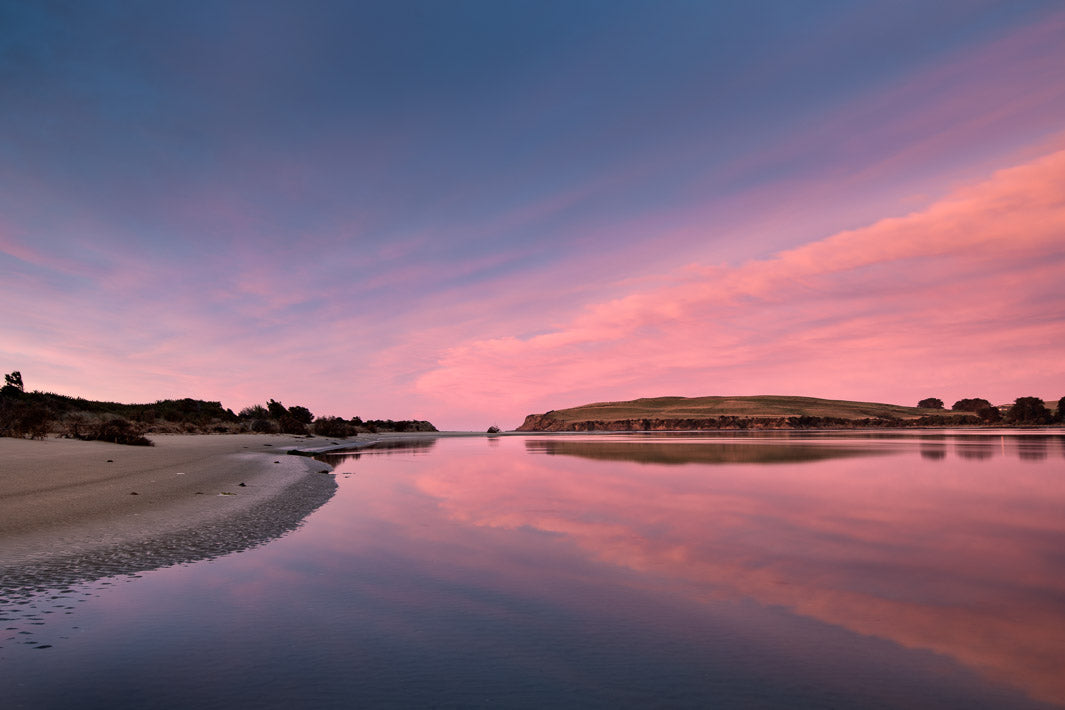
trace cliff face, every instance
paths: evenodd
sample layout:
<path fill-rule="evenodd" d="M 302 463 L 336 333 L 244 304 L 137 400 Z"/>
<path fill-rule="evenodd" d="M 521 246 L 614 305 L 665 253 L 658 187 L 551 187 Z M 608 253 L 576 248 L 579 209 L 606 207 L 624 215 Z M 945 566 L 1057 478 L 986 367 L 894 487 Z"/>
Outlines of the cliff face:
<path fill-rule="evenodd" d="M 889 418 L 874 418 L 848 419 L 832 417 L 799 416 L 777 417 L 754 417 L 728 416 L 701 418 L 644 418 L 632 419 L 564 421 L 552 416 L 552 411 L 544 414 L 530 414 L 516 431 L 525 432 L 655 431 L 746 430 L 782 429 L 898 427 L 909 426 L 955 426 L 974 423 L 972 417 L 931 417 L 908 420 Z"/>

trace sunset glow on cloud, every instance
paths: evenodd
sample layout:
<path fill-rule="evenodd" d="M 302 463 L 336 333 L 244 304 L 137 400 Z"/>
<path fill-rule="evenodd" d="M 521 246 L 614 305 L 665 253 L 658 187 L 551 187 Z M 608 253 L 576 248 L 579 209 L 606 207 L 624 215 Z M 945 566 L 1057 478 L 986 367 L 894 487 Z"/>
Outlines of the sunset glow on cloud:
<path fill-rule="evenodd" d="M 21 370 L 28 388 L 138 403 L 175 396 L 217 399 L 234 410 L 273 398 L 326 415 L 429 419 L 442 428 L 515 427 L 525 414 L 595 401 L 662 395 L 792 394 L 912 404 L 919 399 L 1065 395 L 1065 291 L 1065 15 L 1056 3 L 866 3 L 854 8 L 781 2 L 754 9 L 609 3 L 521 8 L 472 1 L 459 6 L 321 3 L 316 13 L 274 2 L 151 12 L 109 3 L 62 9 L 43 3 L 0 6 L 0 228 L 0 370 Z"/>
<path fill-rule="evenodd" d="M 919 390 L 961 392 L 996 382 L 995 397 L 1065 380 L 1065 368 L 1055 354 L 1065 343 L 1065 292 L 1059 287 L 1065 277 L 1065 150 L 1001 172 L 985 182 L 958 190 L 923 211 L 845 232 L 733 268 L 689 266 L 664 276 L 661 285 L 590 306 L 563 327 L 532 337 L 475 341 L 449 350 L 438 369 L 420 378 L 420 388 L 442 398 L 492 401 L 507 397 L 534 409 L 547 408 L 560 391 L 593 398 L 610 381 L 608 394 L 620 399 L 634 393 L 803 394 L 814 391 L 830 397 L 906 402 Z"/>

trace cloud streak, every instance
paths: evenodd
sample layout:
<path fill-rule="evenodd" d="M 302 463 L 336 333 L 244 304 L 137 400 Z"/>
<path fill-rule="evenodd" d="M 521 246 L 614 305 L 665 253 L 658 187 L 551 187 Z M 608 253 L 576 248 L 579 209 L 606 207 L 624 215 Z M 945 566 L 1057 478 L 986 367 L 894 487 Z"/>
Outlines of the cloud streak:
<path fill-rule="evenodd" d="M 735 267 L 693 265 L 662 276 L 662 285 L 590 305 L 572 319 L 534 337 L 506 337 L 469 341 L 448 349 L 435 369 L 418 379 L 417 389 L 428 396 L 552 408 L 580 403 L 582 397 L 617 398 L 645 395 L 795 393 L 907 402 L 927 391 L 956 393 L 960 397 L 995 381 L 994 399 L 1012 397 L 1065 375 L 1056 355 L 1065 344 L 1065 296 L 1057 286 L 1065 276 L 1065 151 L 1057 151 L 957 190 L 921 211 L 847 231 Z"/>

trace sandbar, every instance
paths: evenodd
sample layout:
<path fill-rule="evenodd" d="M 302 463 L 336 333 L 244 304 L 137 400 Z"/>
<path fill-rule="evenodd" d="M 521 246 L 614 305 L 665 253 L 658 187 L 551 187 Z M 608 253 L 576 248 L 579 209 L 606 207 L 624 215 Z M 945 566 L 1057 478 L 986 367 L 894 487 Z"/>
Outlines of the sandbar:
<path fill-rule="evenodd" d="M 352 443 L 356 440 L 328 440 L 263 434 L 189 435 L 151 435 L 154 447 L 139 447 L 55 438 L 36 441 L 0 437 L 0 576 L 3 587 L 47 586 L 113 574 L 128 573 L 225 554 L 265 542 L 299 526 L 304 518 L 327 501 L 337 489 L 330 466 L 312 458 L 286 455 L 289 449 L 313 446 L 315 442 Z"/>

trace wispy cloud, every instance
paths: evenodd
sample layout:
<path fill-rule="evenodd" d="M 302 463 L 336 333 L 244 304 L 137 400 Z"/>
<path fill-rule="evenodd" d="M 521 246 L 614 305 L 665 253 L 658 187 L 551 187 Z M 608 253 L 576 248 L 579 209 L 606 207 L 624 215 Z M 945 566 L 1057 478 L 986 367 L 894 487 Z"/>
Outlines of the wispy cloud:
<path fill-rule="evenodd" d="M 505 403 L 509 407 L 557 407 L 583 400 L 656 394 L 799 393 L 907 402 L 926 392 L 965 396 L 994 382 L 993 399 L 1017 396 L 1065 374 L 1056 355 L 1065 344 L 1065 296 L 1057 286 L 1065 276 L 1065 150 L 997 173 L 984 182 L 959 189 L 921 211 L 847 231 L 735 267 L 687 267 L 664 276 L 664 285 L 588 306 L 568 322 L 532 338 L 508 337 L 469 341 L 448 349 L 435 369 L 417 380 L 418 391 L 436 398 Z"/>

